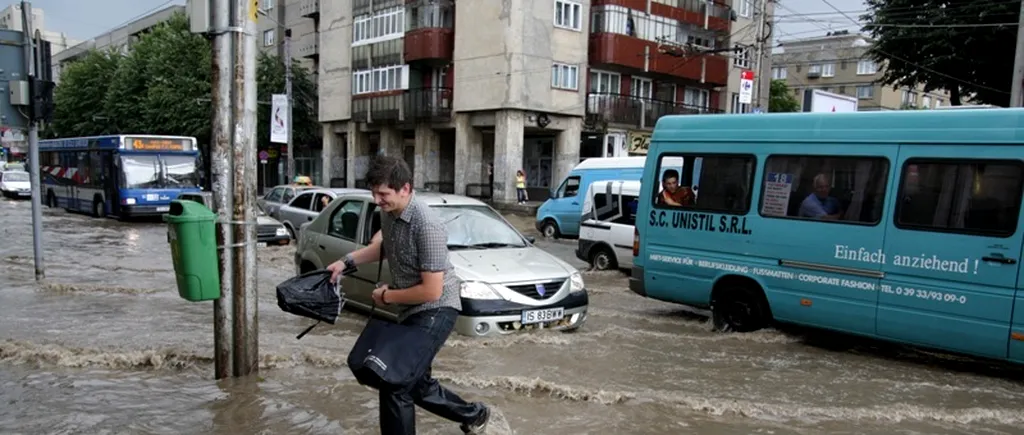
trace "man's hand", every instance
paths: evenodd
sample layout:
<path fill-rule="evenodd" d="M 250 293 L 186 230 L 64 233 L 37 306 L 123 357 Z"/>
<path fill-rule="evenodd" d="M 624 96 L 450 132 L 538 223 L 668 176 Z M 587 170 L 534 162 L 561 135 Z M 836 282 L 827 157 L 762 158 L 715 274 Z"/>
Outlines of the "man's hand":
<path fill-rule="evenodd" d="M 340 276 L 345 270 L 349 268 L 354 267 L 354 262 L 350 256 L 347 256 L 329 265 L 326 269 L 332 272 L 331 278 L 331 282 L 337 282 Z"/>
<path fill-rule="evenodd" d="M 376 288 L 374 289 L 371 296 L 373 300 L 376 305 L 387 305 L 384 299 L 384 292 L 388 290 L 388 286 L 385 284 L 381 284 Z"/>

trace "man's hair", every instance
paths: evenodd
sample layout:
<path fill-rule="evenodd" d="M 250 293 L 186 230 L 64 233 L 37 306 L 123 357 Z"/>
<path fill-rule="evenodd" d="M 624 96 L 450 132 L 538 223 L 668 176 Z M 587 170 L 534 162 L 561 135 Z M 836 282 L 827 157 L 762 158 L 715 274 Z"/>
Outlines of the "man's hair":
<path fill-rule="evenodd" d="M 668 169 L 670 170 L 665 171 L 662 177 L 663 182 L 668 180 L 672 178 L 679 179 L 679 173 L 677 170 L 673 169 Z"/>
<path fill-rule="evenodd" d="M 365 178 L 368 187 L 372 188 L 380 186 L 386 186 L 395 190 L 399 190 L 407 184 L 413 184 L 413 175 L 408 165 L 404 160 L 390 156 L 379 155 L 374 157 L 370 164 Z"/>

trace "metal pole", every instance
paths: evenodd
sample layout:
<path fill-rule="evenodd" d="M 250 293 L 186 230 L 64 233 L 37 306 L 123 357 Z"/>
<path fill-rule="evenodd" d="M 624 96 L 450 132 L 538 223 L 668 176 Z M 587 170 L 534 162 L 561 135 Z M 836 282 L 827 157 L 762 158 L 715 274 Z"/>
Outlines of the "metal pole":
<path fill-rule="evenodd" d="M 217 245 L 222 247 L 219 252 L 221 284 L 221 297 L 214 302 L 215 379 L 223 379 L 232 375 L 233 352 L 232 341 L 234 283 L 232 279 L 233 273 L 233 249 L 227 248 L 234 245 L 234 235 L 230 223 L 233 219 L 233 174 L 231 169 L 233 120 L 231 95 L 233 70 L 232 39 L 230 34 L 225 32 L 231 25 L 232 0 L 212 0 L 212 24 L 216 31 L 212 46 L 212 82 L 214 87 L 211 98 L 213 107 L 211 162 L 213 201 L 214 209 L 218 215 Z"/>
<path fill-rule="evenodd" d="M 287 152 L 288 156 L 287 163 L 287 183 L 293 182 L 295 175 L 295 162 L 293 144 L 294 139 L 292 118 L 293 112 L 292 67 L 291 38 L 291 29 L 285 29 L 284 35 L 285 67 L 285 88 L 287 102 L 288 102 L 286 127 L 287 135 Z"/>
<path fill-rule="evenodd" d="M 1024 107 L 1024 2 L 1022 2 L 1019 18 L 1019 23 L 1014 63 L 1013 80 L 1011 90 L 1011 94 L 1010 107 Z"/>
<path fill-rule="evenodd" d="M 234 198 L 233 217 L 234 239 L 241 242 L 230 248 L 235 249 L 233 274 L 234 286 L 234 376 L 246 376 L 258 372 L 258 301 L 256 249 L 256 228 L 255 189 L 251 188 L 257 184 L 257 156 L 256 125 L 257 121 L 256 44 L 258 2 L 251 0 L 235 0 L 234 21 L 241 31 L 233 33 L 234 58 L 232 108 L 234 125 L 233 148 Z"/>
<path fill-rule="evenodd" d="M 753 64 L 755 73 L 755 85 L 753 91 L 752 103 L 750 107 L 751 112 L 756 108 L 762 108 L 762 112 L 768 112 L 767 108 L 762 106 L 761 101 L 764 78 L 762 67 L 762 60 L 765 56 L 765 31 L 768 0 L 757 0 L 756 11 L 757 15 L 756 20 L 757 25 L 755 45 L 755 55 L 753 60 Z"/>
<path fill-rule="evenodd" d="M 32 225 L 34 258 L 35 279 L 39 281 L 45 279 L 45 274 L 43 261 L 42 232 L 41 199 L 40 169 L 38 135 L 38 122 L 34 119 L 29 119 L 28 134 L 28 144 L 29 148 L 28 165 L 30 173 Z M 30 80 L 37 75 L 33 36 L 35 35 L 31 11 L 32 7 L 30 2 L 21 1 L 25 55 L 25 66 Z"/>

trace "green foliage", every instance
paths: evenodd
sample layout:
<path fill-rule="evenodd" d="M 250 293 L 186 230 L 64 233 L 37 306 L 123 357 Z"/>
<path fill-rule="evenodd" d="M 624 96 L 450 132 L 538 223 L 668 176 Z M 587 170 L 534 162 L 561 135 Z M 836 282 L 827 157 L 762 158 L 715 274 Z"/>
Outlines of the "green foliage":
<path fill-rule="evenodd" d="M 790 91 L 785 81 L 777 79 L 771 81 L 769 103 L 769 113 L 786 112 L 795 112 L 799 111 L 801 106 L 799 102 Z"/>
<path fill-rule="evenodd" d="M 127 53 L 94 51 L 64 69 L 59 86 L 55 90 L 55 116 L 47 131 L 52 137 L 66 137 L 120 133 L 184 135 L 197 137 L 201 147 L 207 153 L 211 135 L 212 108 L 211 103 L 211 45 L 204 37 L 190 33 L 187 18 L 182 14 L 178 14 L 142 36 Z M 293 79 L 295 143 L 300 146 L 319 142 L 320 132 L 316 109 L 316 85 L 311 73 L 295 64 L 293 68 Z M 269 143 L 270 94 L 284 92 L 284 65 L 275 56 L 260 55 L 256 77 L 259 99 L 258 139 L 261 149 Z"/>
<path fill-rule="evenodd" d="M 923 84 L 925 92 L 943 88 L 950 92 L 952 105 L 960 105 L 963 97 L 972 95 L 975 102 L 1004 106 L 1008 105 L 1012 78 L 1017 26 L 982 26 L 988 24 L 1015 22 L 1020 8 L 1019 2 L 984 2 L 965 0 L 866 0 L 867 14 L 861 17 L 866 24 L 865 28 L 876 41 L 869 52 L 870 56 L 885 67 L 881 82 L 899 87 L 915 88 Z"/>

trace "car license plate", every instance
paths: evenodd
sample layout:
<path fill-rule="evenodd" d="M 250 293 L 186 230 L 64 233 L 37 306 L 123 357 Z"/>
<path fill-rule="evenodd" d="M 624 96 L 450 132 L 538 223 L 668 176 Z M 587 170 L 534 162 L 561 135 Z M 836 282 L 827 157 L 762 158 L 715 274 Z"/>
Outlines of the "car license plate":
<path fill-rule="evenodd" d="M 267 243 L 268 242 L 257 242 L 257 247 L 264 247 L 268 246 Z"/>
<path fill-rule="evenodd" d="M 159 206 L 156 208 L 157 212 L 168 212 L 170 207 L 168 206 Z"/>
<path fill-rule="evenodd" d="M 564 308 L 558 307 L 560 308 L 554 308 L 548 309 L 523 311 L 521 315 L 521 324 L 530 324 L 554 321 L 559 320 L 564 316 Z"/>

